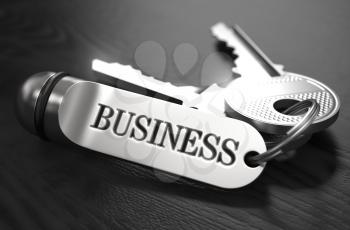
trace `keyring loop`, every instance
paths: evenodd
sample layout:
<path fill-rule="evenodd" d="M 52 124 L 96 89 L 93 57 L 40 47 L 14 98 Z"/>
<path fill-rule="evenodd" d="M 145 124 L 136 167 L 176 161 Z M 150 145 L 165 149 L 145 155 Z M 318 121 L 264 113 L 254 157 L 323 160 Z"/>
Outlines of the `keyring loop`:
<path fill-rule="evenodd" d="M 305 132 L 315 119 L 318 114 L 320 110 L 320 106 L 315 99 L 309 99 L 297 103 L 283 112 L 289 115 L 295 115 L 308 108 L 308 110 L 301 120 L 293 127 L 288 131 L 285 139 L 275 146 L 265 152 L 261 154 L 252 156 L 247 159 L 251 165 L 259 165 L 264 163 L 274 158 L 284 152 L 283 151 L 282 148 L 289 144 L 296 138 Z"/>

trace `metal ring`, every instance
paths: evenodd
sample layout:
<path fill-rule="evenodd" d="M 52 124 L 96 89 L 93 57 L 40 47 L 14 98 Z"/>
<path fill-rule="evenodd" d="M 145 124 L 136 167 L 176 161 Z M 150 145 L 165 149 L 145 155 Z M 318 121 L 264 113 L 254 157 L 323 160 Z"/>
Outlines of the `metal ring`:
<path fill-rule="evenodd" d="M 46 108 L 48 101 L 52 91 L 56 85 L 63 77 L 67 76 L 67 74 L 63 72 L 59 72 L 51 75 L 46 81 L 40 91 L 35 105 L 34 116 L 34 123 L 35 129 L 39 137 L 40 137 L 45 140 L 47 140 L 47 139 L 44 128 L 44 120 Z"/>
<path fill-rule="evenodd" d="M 263 153 L 258 155 L 251 156 L 247 159 L 251 165 L 259 165 L 264 163 L 270 160 L 283 153 L 282 148 L 291 143 L 294 139 L 303 134 L 316 118 L 320 110 L 320 106 L 315 99 L 308 99 L 295 104 L 289 108 L 284 112 L 290 115 L 295 115 L 308 108 L 308 110 L 301 120 L 293 127 L 287 132 L 286 136 L 280 143 Z"/>

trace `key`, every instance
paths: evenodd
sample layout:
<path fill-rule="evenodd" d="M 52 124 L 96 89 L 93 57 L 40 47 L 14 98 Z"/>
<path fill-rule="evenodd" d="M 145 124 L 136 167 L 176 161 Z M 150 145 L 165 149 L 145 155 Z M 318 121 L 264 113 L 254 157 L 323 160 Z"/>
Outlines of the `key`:
<path fill-rule="evenodd" d="M 153 77 L 143 75 L 141 71 L 137 70 L 130 66 L 123 65 L 116 62 L 112 63 L 108 63 L 101 60 L 96 59 L 92 61 L 92 69 L 95 71 L 103 74 L 109 76 L 118 81 L 123 80 L 121 81 L 127 82 L 133 85 L 139 86 L 148 90 L 152 90 L 165 95 L 171 97 L 181 100 L 185 106 L 190 107 L 196 108 L 196 109 L 223 117 L 225 116 L 224 111 L 220 106 L 216 105 L 220 102 L 214 102 L 219 90 L 221 91 L 221 89 L 218 85 L 217 87 L 212 86 L 211 90 L 206 90 L 205 94 L 199 94 L 203 89 L 193 86 L 188 85 L 184 86 L 176 86 L 168 82 L 164 82 Z M 128 90 L 129 86 L 124 89 Z"/>
<path fill-rule="evenodd" d="M 114 78 L 114 79 L 123 81 L 143 88 L 146 90 L 151 90 L 158 93 L 174 98 L 181 100 L 185 106 L 192 107 L 199 103 L 200 98 L 199 94 L 195 92 L 198 88 L 191 86 L 179 87 L 172 84 L 168 82 L 164 82 L 157 79 L 153 77 L 143 75 L 140 70 L 137 70 L 130 66 L 123 65 L 118 63 L 107 63 L 100 60 L 96 59 L 92 61 L 92 68 L 93 70 L 103 74 Z"/>
<path fill-rule="evenodd" d="M 226 43 L 229 47 L 233 48 L 238 57 L 236 61 L 236 67 L 233 71 L 238 72 L 241 76 L 233 81 L 224 88 L 214 85 L 203 91 L 203 94 L 214 89 L 218 91 L 216 103 L 211 104 L 225 110 L 226 115 L 246 121 L 254 126 L 260 131 L 273 134 L 284 134 L 300 120 L 301 116 L 297 115 L 293 116 L 286 115 L 280 112 L 289 107 L 298 101 L 309 99 L 314 99 L 319 103 L 321 108 L 319 113 L 309 129 L 310 133 L 316 132 L 326 128 L 334 122 L 338 116 L 340 105 L 339 99 L 335 92 L 326 85 L 312 78 L 289 72 L 284 71 L 282 66 L 273 64 L 270 60 L 247 35 L 242 29 L 237 26 L 231 28 L 222 23 L 218 23 L 212 27 L 212 33 L 217 39 Z"/>

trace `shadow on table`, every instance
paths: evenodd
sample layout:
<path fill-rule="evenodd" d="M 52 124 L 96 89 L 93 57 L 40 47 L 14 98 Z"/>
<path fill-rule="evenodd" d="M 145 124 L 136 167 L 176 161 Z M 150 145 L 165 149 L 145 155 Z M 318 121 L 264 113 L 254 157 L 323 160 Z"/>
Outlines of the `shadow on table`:
<path fill-rule="evenodd" d="M 259 207 L 268 205 L 270 196 L 269 189 L 272 186 L 286 187 L 292 190 L 308 188 L 316 188 L 326 182 L 336 169 L 335 143 L 332 136 L 329 132 L 325 131 L 320 133 L 314 134 L 309 143 L 299 149 L 293 158 L 283 162 L 273 161 L 267 165 L 261 176 L 255 181 L 249 185 L 239 189 L 226 190 L 207 185 L 203 183 L 193 181 L 189 179 L 179 178 L 170 174 L 115 158 L 110 156 L 79 148 L 72 148 L 78 158 L 72 158 L 68 155 L 66 162 L 59 162 L 69 168 L 74 168 L 75 173 L 67 173 L 69 177 L 66 182 L 74 186 L 84 194 L 88 191 L 93 194 L 103 194 L 108 190 L 113 193 L 116 187 L 121 188 L 130 188 L 146 192 L 148 191 L 150 195 L 160 193 L 223 205 L 239 207 Z M 87 188 L 78 184 L 89 184 Z M 163 181 L 173 181 L 169 183 Z M 115 195 L 118 195 L 117 190 Z"/>

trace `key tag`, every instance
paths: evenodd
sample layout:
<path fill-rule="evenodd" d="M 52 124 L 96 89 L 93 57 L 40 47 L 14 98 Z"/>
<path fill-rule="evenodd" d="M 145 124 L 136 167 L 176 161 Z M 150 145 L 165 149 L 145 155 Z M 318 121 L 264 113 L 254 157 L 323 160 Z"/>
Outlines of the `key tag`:
<path fill-rule="evenodd" d="M 245 155 L 251 152 L 262 153 L 266 151 L 265 143 L 258 131 L 250 125 L 239 120 L 222 117 L 217 117 L 194 109 L 100 84 L 91 82 L 81 82 L 72 86 L 66 93 L 58 111 L 59 125 L 64 135 L 71 141 L 83 147 L 137 163 L 223 188 L 236 188 L 244 186 L 256 179 L 261 173 L 265 164 L 254 167 L 248 166 L 245 162 Z"/>

